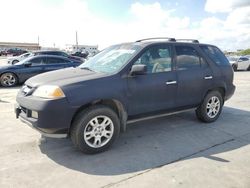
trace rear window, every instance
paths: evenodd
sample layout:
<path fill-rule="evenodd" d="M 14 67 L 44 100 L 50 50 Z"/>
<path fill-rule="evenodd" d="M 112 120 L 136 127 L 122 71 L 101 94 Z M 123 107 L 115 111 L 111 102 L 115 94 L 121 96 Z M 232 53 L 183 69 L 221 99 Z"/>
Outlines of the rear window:
<path fill-rule="evenodd" d="M 200 47 L 207 56 L 209 56 L 210 59 L 218 65 L 222 66 L 225 65 L 229 65 L 229 62 L 225 55 L 216 47 L 212 46 L 200 46 Z"/>

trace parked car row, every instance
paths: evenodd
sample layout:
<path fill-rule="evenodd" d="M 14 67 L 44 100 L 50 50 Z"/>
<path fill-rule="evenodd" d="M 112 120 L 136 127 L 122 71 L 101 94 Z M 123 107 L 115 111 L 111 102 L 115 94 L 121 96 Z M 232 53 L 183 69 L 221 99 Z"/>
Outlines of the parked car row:
<path fill-rule="evenodd" d="M 67 58 L 67 57 L 52 55 L 35 55 L 24 59 L 19 62 L 14 64 L 15 65 L 9 65 L 0 67 L 0 81 L 1 85 L 5 87 L 9 87 L 17 85 L 18 83 L 22 83 L 33 76 L 46 72 L 60 69 L 70 67 L 75 67 L 79 66 L 82 62 L 77 60 Z"/>
<path fill-rule="evenodd" d="M 60 51 L 36 51 L 34 52 L 30 52 L 17 56 L 8 58 L 8 64 L 10 65 L 0 67 L 0 81 L 1 85 L 5 87 L 9 87 L 14 86 L 20 83 L 22 83 L 29 78 L 38 74 L 59 69 L 70 67 L 75 67 L 80 65 L 84 61 L 79 57 L 71 56 L 64 52 Z"/>
<path fill-rule="evenodd" d="M 28 52 L 29 51 L 18 48 L 11 48 L 9 49 L 1 49 L 0 52 L 0 56 L 8 56 L 6 55 L 18 56 Z"/>
<path fill-rule="evenodd" d="M 250 56 L 240 56 L 242 57 L 236 56 L 231 56 L 227 57 L 234 71 L 241 70 L 246 70 L 250 71 Z"/>
<path fill-rule="evenodd" d="M 31 56 L 44 55 L 53 55 L 60 56 L 71 59 L 77 61 L 82 62 L 83 60 L 82 58 L 75 56 L 69 55 L 66 53 L 62 51 L 54 51 L 48 50 L 50 51 L 38 51 L 30 52 L 23 54 L 19 56 L 13 57 L 9 57 L 7 62 L 9 63 L 7 64 L 15 64 L 24 59 Z"/>

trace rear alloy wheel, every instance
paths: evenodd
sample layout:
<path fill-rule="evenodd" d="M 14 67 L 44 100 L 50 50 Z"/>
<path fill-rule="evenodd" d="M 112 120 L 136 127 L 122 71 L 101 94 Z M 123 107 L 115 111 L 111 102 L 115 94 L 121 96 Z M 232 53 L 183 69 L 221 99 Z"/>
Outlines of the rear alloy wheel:
<path fill-rule="evenodd" d="M 117 115 L 111 108 L 101 105 L 97 105 L 89 108 L 79 113 L 76 117 L 72 125 L 70 133 L 71 139 L 74 145 L 80 150 L 85 153 L 92 154 L 104 151 L 108 149 L 112 144 L 118 136 L 120 131 L 120 122 Z"/>
<path fill-rule="evenodd" d="M 216 91 L 210 91 L 204 99 L 202 104 L 196 109 L 196 114 L 198 118 L 199 119 L 204 122 L 208 122 L 207 123 L 216 121 L 218 118 L 222 110 L 223 104 L 223 100 L 220 92 Z"/>
<path fill-rule="evenodd" d="M 18 81 L 16 75 L 12 73 L 5 73 L 1 75 L 0 80 L 2 86 L 7 87 L 11 87 L 16 85 Z"/>

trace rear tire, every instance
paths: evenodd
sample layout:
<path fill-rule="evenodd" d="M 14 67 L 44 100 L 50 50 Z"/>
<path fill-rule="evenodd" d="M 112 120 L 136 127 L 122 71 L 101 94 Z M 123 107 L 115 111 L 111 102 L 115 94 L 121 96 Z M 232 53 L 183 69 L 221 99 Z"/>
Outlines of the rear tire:
<path fill-rule="evenodd" d="M 221 93 L 217 91 L 212 91 L 207 94 L 202 103 L 196 110 L 196 115 L 198 119 L 204 122 L 209 123 L 216 121 L 219 117 L 222 110 L 223 104 L 224 102 Z"/>
<path fill-rule="evenodd" d="M 106 106 L 102 105 L 95 105 L 97 106 L 92 106 L 85 110 L 84 110 L 78 114 L 73 122 L 70 134 L 71 139 L 75 147 L 84 153 L 91 154 L 102 152 L 108 149 L 118 137 L 120 132 L 120 122 L 118 117 L 116 113 L 110 108 Z"/>

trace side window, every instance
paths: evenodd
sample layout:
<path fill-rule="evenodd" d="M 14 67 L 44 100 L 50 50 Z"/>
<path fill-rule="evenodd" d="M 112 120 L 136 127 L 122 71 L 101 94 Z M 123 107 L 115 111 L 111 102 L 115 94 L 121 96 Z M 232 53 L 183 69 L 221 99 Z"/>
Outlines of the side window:
<path fill-rule="evenodd" d="M 176 51 L 176 58 L 177 66 L 178 70 L 184 70 L 196 68 L 200 68 L 201 66 L 201 64 L 205 64 L 204 60 L 200 57 L 195 49 L 191 47 L 187 46 L 177 46 L 175 47 Z"/>
<path fill-rule="evenodd" d="M 167 72 L 172 70 L 172 66 L 171 48 L 168 46 L 156 46 L 150 48 L 142 54 L 139 58 L 135 63 L 136 64 L 143 64 L 147 66 L 147 73 L 152 73 Z"/>
<path fill-rule="evenodd" d="M 50 64 L 56 64 L 67 63 L 69 62 L 65 60 L 60 58 L 54 58 L 50 57 L 46 59 L 48 60 L 47 63 Z"/>
<path fill-rule="evenodd" d="M 30 59 L 31 65 L 32 66 L 36 66 L 44 64 L 46 62 L 45 59 L 46 58 L 35 58 L 31 60 Z"/>
<path fill-rule="evenodd" d="M 205 46 L 200 46 L 200 47 L 205 54 L 215 63 L 218 65 L 222 66 L 225 65 L 229 65 L 229 62 L 225 55 L 216 47 L 212 46 L 207 46 L 203 45 Z"/>

